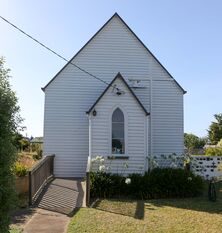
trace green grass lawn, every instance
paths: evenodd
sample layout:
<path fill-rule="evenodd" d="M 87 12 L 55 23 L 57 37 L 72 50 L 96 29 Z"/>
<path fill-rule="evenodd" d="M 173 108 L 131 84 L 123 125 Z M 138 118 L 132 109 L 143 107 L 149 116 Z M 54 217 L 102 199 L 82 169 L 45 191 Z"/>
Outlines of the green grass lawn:
<path fill-rule="evenodd" d="M 121 200 L 101 200 L 96 204 L 94 208 L 83 208 L 76 212 L 71 221 L 68 228 L 68 233 L 75 232 L 88 232 L 92 233 L 96 232 L 117 233 L 119 232 L 124 233 L 132 233 L 137 232 L 141 233 L 154 232 L 172 233 L 185 232 L 199 233 L 206 232 L 211 233 L 222 232 L 222 184 L 218 189 L 219 196 L 217 202 L 209 202 L 206 195 L 198 198 L 176 199 L 166 199 L 145 201 Z"/>

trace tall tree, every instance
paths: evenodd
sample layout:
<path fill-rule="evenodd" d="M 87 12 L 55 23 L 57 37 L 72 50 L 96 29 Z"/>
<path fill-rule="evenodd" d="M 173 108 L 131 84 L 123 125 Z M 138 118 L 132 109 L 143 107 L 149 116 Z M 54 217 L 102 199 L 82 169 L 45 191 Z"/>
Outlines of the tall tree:
<path fill-rule="evenodd" d="M 16 156 L 16 150 L 14 144 L 14 140 L 13 136 L 17 133 L 21 119 L 18 113 L 19 112 L 19 108 L 17 104 L 17 99 L 15 93 L 11 88 L 9 81 L 9 69 L 4 68 L 4 59 L 0 56 L 0 232 L 9 232 L 9 222 L 10 224 L 9 212 L 13 202 L 15 196 L 14 185 L 14 181 L 13 168 Z"/>
<path fill-rule="evenodd" d="M 213 121 L 209 127 L 208 133 L 208 137 L 210 141 L 211 144 L 216 145 L 220 140 L 221 138 L 222 140 L 222 113 L 218 114 L 215 114 L 214 116 L 216 120 L 214 123 Z"/>

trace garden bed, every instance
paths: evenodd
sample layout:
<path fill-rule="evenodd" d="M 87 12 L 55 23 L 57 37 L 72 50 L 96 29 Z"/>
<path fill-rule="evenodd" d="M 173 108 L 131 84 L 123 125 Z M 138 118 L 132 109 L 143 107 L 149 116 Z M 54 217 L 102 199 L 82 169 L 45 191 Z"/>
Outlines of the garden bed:
<path fill-rule="evenodd" d="M 168 198 L 176 198 L 193 197 L 201 195 L 203 191 L 204 187 L 204 183 L 203 179 L 199 176 L 194 175 L 191 171 L 189 171 L 179 168 L 156 168 L 151 171 L 144 174 L 131 174 L 126 177 L 118 174 L 114 174 L 102 172 L 91 172 L 90 177 L 90 193 L 91 197 L 98 198 L 98 197 L 102 198 L 125 197 L 135 198 L 143 200 L 145 199 Z"/>
<path fill-rule="evenodd" d="M 23 194 L 28 193 L 29 189 L 29 181 L 28 172 L 33 166 L 39 162 L 39 161 L 40 160 L 36 159 L 37 153 L 35 152 L 31 153 L 27 152 L 21 152 L 23 153 L 18 153 L 18 156 L 17 161 L 16 161 L 14 170 L 16 178 L 15 181 L 15 187 L 18 194 Z"/>

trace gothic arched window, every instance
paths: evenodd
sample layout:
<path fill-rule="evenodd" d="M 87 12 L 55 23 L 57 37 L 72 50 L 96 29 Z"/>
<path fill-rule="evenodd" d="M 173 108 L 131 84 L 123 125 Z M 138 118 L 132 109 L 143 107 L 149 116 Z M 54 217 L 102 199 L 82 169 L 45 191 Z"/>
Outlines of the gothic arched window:
<path fill-rule="evenodd" d="M 120 108 L 118 108 L 113 112 L 112 119 L 112 154 L 124 154 L 125 152 L 125 148 L 124 131 L 124 115 Z"/>

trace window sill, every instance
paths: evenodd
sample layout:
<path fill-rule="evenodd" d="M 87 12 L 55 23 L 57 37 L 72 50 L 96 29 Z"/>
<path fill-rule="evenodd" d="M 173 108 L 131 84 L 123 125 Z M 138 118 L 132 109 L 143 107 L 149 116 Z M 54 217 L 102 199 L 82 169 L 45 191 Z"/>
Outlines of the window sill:
<path fill-rule="evenodd" d="M 127 156 L 121 155 L 123 156 L 119 155 L 118 156 L 112 155 L 114 156 L 108 156 L 107 159 L 113 160 L 111 159 L 125 160 L 129 159 L 129 156 Z"/>

